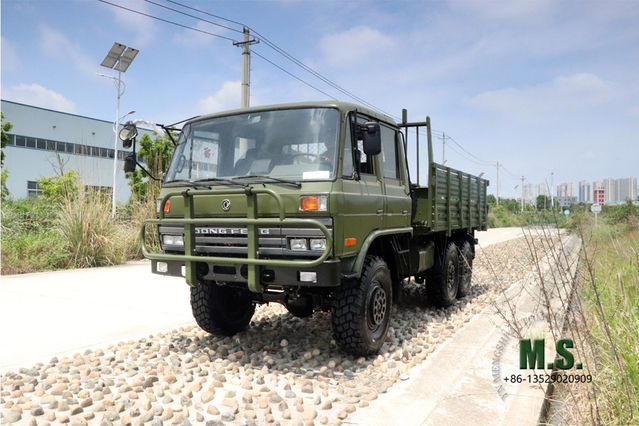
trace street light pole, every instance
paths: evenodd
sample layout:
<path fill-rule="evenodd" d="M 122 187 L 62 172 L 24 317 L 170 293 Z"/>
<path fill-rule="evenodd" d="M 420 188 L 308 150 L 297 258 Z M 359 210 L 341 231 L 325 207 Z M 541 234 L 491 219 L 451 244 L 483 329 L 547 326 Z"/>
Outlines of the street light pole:
<path fill-rule="evenodd" d="M 124 91 L 124 85 L 121 79 L 121 74 L 126 71 L 140 50 L 132 48 L 116 42 L 100 65 L 110 69 L 114 69 L 118 71 L 118 78 L 102 74 L 97 75 L 110 78 L 116 84 L 117 94 L 117 100 L 116 119 L 114 123 L 114 167 L 112 193 L 112 217 L 115 218 L 116 206 L 116 185 L 118 153 L 118 132 L 121 119 L 134 112 L 134 110 L 122 117 L 119 116 L 120 106 L 120 99 Z"/>

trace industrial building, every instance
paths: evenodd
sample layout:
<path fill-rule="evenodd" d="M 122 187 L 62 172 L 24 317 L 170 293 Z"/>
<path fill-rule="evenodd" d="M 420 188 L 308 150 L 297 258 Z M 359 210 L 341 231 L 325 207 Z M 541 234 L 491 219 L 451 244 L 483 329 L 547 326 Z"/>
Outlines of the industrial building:
<path fill-rule="evenodd" d="M 5 156 L 3 169 L 8 171 L 7 188 L 14 199 L 30 197 L 36 197 L 41 194 L 37 180 L 44 177 L 52 177 L 73 170 L 78 171 L 83 185 L 93 189 L 101 189 L 111 193 L 113 185 L 115 136 L 112 122 L 32 106 L 9 101 L 1 100 L 1 108 L 6 121 L 14 126 L 7 134 L 9 138 L 7 145 L 4 149 Z M 126 152 L 122 151 L 122 143 L 118 139 L 118 159 L 115 190 L 117 203 L 125 203 L 129 200 L 130 189 L 122 169 Z M 138 128 L 139 133 L 138 140 L 143 134 L 154 135 L 151 130 Z"/>

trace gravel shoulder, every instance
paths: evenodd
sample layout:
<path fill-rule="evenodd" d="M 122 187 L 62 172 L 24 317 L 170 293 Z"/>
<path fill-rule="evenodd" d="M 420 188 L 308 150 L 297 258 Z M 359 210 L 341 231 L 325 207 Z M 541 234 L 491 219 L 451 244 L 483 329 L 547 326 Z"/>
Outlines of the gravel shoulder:
<path fill-rule="evenodd" d="M 499 286 L 507 286 L 520 280 L 533 266 L 526 239 L 518 238 L 477 250 L 471 294 L 445 310 L 430 307 L 424 289 L 414 283 L 407 283 L 402 303 L 395 307 L 389 337 L 377 357 L 355 358 L 341 354 L 332 339 L 329 314 L 317 313 L 310 318 L 300 319 L 292 316 L 278 304 L 264 305 L 258 308 L 248 329 L 231 338 L 217 339 L 193 325 L 110 344 L 4 372 L 1 377 L 1 424 L 49 425 L 58 424 L 110 426 L 115 425 L 242 425 L 246 424 L 301 425 L 350 423 L 353 418 L 365 415 L 368 406 L 387 393 L 392 393 L 398 383 L 410 381 L 416 367 L 448 341 L 499 294 Z"/>

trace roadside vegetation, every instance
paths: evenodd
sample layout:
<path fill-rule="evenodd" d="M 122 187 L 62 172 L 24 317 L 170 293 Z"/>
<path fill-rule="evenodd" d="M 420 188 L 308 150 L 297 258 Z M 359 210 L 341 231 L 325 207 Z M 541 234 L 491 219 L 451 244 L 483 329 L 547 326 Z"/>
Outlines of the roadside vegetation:
<path fill-rule="evenodd" d="M 571 331 L 576 338 L 574 346 L 581 345 L 594 379 L 592 384 L 574 384 L 562 387 L 558 396 L 565 405 L 566 424 L 605 425 L 636 424 L 639 416 L 639 207 L 629 202 L 609 210 L 596 227 L 591 214 L 578 215 L 571 222 L 571 230 L 582 239 L 578 273 L 577 290 L 574 306 L 575 315 Z"/>
<path fill-rule="evenodd" d="M 575 362 L 583 363 L 583 370 L 558 371 L 558 375 L 579 376 L 588 374 L 592 381 L 577 383 L 556 383 L 542 424 L 555 425 L 615 425 L 636 424 L 639 416 L 639 206 L 629 201 L 622 205 L 605 208 L 595 225 L 594 213 L 574 205 L 566 223 L 567 233 L 563 234 L 553 227 L 541 227 L 535 232 L 544 236 L 540 246 L 549 248 L 547 256 L 539 251 L 540 245 L 527 236 L 530 254 L 537 265 L 533 270 L 540 291 L 538 305 L 547 320 L 547 339 L 551 334 L 554 341 L 564 336 L 572 340 Z M 523 337 L 515 313 L 507 310 L 518 296 L 507 297 L 500 311 L 510 327 Z M 580 243 L 578 254 L 567 236 L 578 236 Z M 545 264 L 557 265 L 546 272 Z"/>
<path fill-rule="evenodd" d="M 555 225 L 561 228 L 565 227 L 567 223 L 567 219 L 562 208 L 558 206 L 551 208 L 551 199 L 542 195 L 537 198 L 535 205 L 526 204 L 522 210 L 521 202 L 514 199 L 499 198 L 499 205 L 496 199 L 491 193 L 488 197 L 489 212 L 487 218 L 488 228 L 511 227 L 522 227 L 530 225 Z M 571 212 L 585 209 L 585 206 L 574 205 L 570 207 Z"/>
<path fill-rule="evenodd" d="M 139 235 L 141 224 L 145 219 L 155 217 L 155 202 L 160 190 L 159 182 L 148 179 L 138 170 L 128 181 L 132 189 L 130 201 L 125 205 L 119 206 L 115 218 L 111 217 L 111 198 L 109 194 L 87 190 L 81 183 L 80 176 L 74 171 L 64 172 L 61 166 L 58 175 L 37 180 L 43 194 L 37 198 L 15 200 L 3 192 L 1 211 L 1 271 L 2 275 L 113 265 L 142 257 Z M 157 136 L 154 141 L 146 135 L 141 139 L 139 155 L 144 158 L 148 170 L 155 176 L 161 176 L 170 158 L 173 144 L 165 138 Z M 160 249 L 156 233 L 150 229 L 147 233 L 147 246 L 152 250 Z"/>

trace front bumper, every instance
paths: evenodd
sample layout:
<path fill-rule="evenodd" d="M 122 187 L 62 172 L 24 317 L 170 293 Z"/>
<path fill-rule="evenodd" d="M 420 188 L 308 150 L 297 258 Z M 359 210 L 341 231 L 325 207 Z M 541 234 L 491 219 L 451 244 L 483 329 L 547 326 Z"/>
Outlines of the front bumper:
<path fill-rule="evenodd" d="M 327 260 L 316 266 L 302 267 L 278 266 L 267 265 L 258 267 L 259 284 L 266 289 L 271 283 L 280 286 L 334 287 L 341 283 L 341 265 L 339 260 Z M 248 266 L 241 263 L 241 259 L 237 259 L 240 263 L 232 264 L 208 263 L 204 261 L 197 262 L 195 266 L 198 281 L 214 281 L 218 282 L 248 284 Z M 152 259 L 152 272 L 159 275 L 181 277 L 185 277 L 185 262 L 176 260 L 158 260 Z M 162 270 L 166 269 L 166 272 L 159 272 L 158 263 L 164 264 Z"/>

